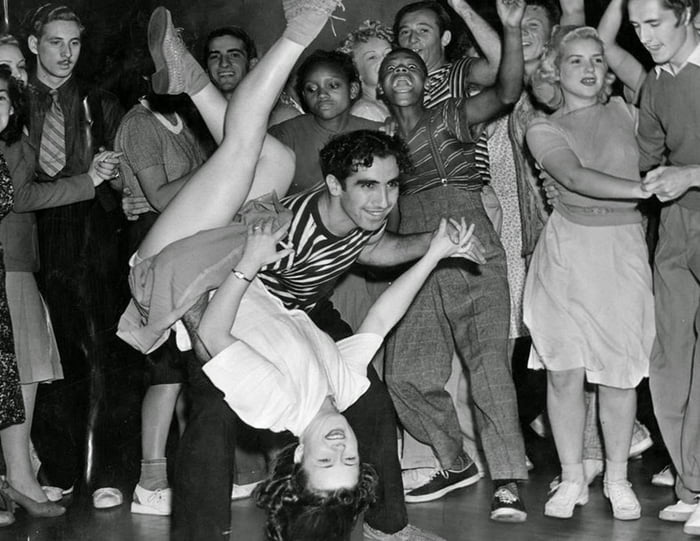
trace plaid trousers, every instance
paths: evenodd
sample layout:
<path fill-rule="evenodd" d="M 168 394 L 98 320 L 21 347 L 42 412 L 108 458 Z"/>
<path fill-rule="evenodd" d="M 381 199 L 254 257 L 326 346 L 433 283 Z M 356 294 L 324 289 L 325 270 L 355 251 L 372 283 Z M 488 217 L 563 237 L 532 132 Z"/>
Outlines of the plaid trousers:
<path fill-rule="evenodd" d="M 451 374 L 451 359 L 456 348 L 467 370 L 475 407 L 477 426 L 492 479 L 526 479 L 525 451 L 519 424 L 516 395 L 508 358 L 509 297 L 504 250 L 484 210 L 479 192 L 468 192 L 447 185 L 399 198 L 401 217 L 400 232 L 404 234 L 435 230 L 441 217 L 466 218 L 467 223 L 475 223 L 475 233 L 485 248 L 486 264 L 480 266 L 458 258 L 443 260 L 430 276 L 405 315 L 388 339 L 386 350 L 385 379 L 401 422 L 415 438 L 432 446 L 444 469 L 450 467 L 462 451 L 461 434 L 454 405 L 444 386 Z"/>

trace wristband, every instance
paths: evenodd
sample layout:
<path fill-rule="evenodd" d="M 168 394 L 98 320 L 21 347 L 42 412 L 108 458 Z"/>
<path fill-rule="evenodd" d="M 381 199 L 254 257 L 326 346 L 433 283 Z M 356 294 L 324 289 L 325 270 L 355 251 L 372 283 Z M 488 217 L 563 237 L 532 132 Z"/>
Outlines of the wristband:
<path fill-rule="evenodd" d="M 253 280 L 245 276 L 245 274 L 240 271 L 239 271 L 234 268 L 231 272 L 237 278 L 241 280 L 243 280 L 251 284 Z"/>

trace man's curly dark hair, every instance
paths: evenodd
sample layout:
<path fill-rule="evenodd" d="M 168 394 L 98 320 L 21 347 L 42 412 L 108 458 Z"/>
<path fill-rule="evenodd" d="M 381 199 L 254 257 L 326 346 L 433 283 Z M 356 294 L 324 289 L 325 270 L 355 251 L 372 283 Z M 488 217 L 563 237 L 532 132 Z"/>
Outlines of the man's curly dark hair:
<path fill-rule="evenodd" d="M 408 149 L 403 140 L 396 136 L 390 136 L 382 132 L 371 130 L 357 130 L 339 135 L 330 140 L 320 152 L 321 171 L 324 177 L 331 174 L 337 178 L 343 188 L 345 188 L 345 180 L 350 176 L 358 171 L 360 167 L 368 168 L 372 166 L 375 157 L 384 158 L 394 156 L 401 174 L 412 172 L 413 166 Z"/>
<path fill-rule="evenodd" d="M 360 473 L 357 485 L 351 489 L 344 488 L 329 492 L 313 491 L 308 485 L 308 479 L 300 464 L 294 463 L 294 451 L 296 443 L 283 449 L 275 460 L 271 475 L 257 486 L 253 494 L 256 504 L 267 512 L 266 537 L 267 541 L 348 541 L 358 517 L 374 500 L 378 476 L 372 466 L 364 463 L 360 465 Z"/>

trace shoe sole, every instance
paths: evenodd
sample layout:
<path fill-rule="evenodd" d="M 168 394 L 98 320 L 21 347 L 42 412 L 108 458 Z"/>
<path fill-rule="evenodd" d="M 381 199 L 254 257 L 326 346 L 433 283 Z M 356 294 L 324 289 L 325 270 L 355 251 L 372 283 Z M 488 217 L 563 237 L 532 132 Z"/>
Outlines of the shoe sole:
<path fill-rule="evenodd" d="M 439 491 L 428 494 L 412 496 L 409 494 L 405 494 L 404 497 L 406 503 L 422 503 L 436 500 L 441 498 L 451 492 L 458 489 L 467 487 L 472 485 L 479 481 L 483 477 L 483 473 L 479 472 L 478 473 L 457 483 L 444 488 Z"/>
<path fill-rule="evenodd" d="M 617 513 L 616 515 L 613 510 L 613 518 L 617 520 L 626 521 L 639 520 L 641 517 L 641 510 L 633 513 L 631 511 L 629 514 Z"/>
<path fill-rule="evenodd" d="M 152 515 L 163 516 L 171 516 L 171 511 L 163 512 L 149 506 L 146 506 L 137 502 L 132 502 L 130 510 L 134 514 Z"/>
<path fill-rule="evenodd" d="M 167 93 L 169 83 L 168 70 L 164 54 L 162 48 L 166 35 L 168 27 L 173 25 L 169 11 L 165 8 L 159 5 L 153 12 L 150 18 L 148 28 L 148 47 L 155 66 L 155 72 L 151 78 L 153 91 L 159 94 L 163 94 Z"/>
<path fill-rule="evenodd" d="M 662 509 L 659 513 L 658 518 L 665 521 L 672 522 L 685 522 L 689 519 L 693 512 L 677 512 L 671 511 L 667 512 Z"/>
<path fill-rule="evenodd" d="M 527 518 L 527 512 L 511 509 L 501 510 L 500 508 L 499 510 L 495 510 L 490 513 L 490 519 L 498 522 L 513 523 L 518 523 L 525 522 Z"/>
<path fill-rule="evenodd" d="M 700 524 L 694 525 L 688 525 L 686 524 L 683 529 L 683 532 L 688 535 L 700 535 Z"/>

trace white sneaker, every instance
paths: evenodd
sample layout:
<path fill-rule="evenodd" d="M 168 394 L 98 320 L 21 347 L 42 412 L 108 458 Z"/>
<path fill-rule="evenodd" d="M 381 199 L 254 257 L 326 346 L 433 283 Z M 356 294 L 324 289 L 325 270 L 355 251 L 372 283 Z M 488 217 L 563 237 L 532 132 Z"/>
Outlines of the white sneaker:
<path fill-rule="evenodd" d="M 694 512 L 698 509 L 698 503 L 689 504 L 679 500 L 676 504 L 668 505 L 659 512 L 659 519 L 674 522 L 686 522 Z"/>
<path fill-rule="evenodd" d="M 579 483 L 568 481 L 562 481 L 555 487 L 545 505 L 544 514 L 546 516 L 557 518 L 572 518 L 575 506 L 585 505 L 588 501 L 589 496 L 588 491 L 588 485 L 583 482 Z"/>
<path fill-rule="evenodd" d="M 641 506 L 632 488 L 632 485 L 626 480 L 612 482 L 604 481 L 604 496 L 609 499 L 611 504 L 614 518 L 620 520 L 638 520 L 641 516 Z"/>
<path fill-rule="evenodd" d="M 670 464 L 665 466 L 662 470 L 652 476 L 651 480 L 651 484 L 655 486 L 668 487 L 675 487 L 675 476 L 672 469 L 672 467 Z"/>
<path fill-rule="evenodd" d="M 696 510 L 692 513 L 686 522 L 685 522 L 683 530 L 685 534 L 690 535 L 700 535 L 700 506 L 697 506 Z"/>
<path fill-rule="evenodd" d="M 169 488 L 152 490 L 148 490 L 137 484 L 134 489 L 133 498 L 131 505 L 131 512 L 135 514 L 142 514 L 168 516 L 171 514 L 172 500 L 172 490 Z"/>
<path fill-rule="evenodd" d="M 241 485 L 233 484 L 231 495 L 231 500 L 234 501 L 244 499 L 251 497 L 252 493 L 255 488 L 261 481 L 255 482 Z"/>
<path fill-rule="evenodd" d="M 425 484 L 429 481 L 438 470 L 435 468 L 413 468 L 402 470 L 402 482 L 403 480 L 404 493 L 408 492 Z"/>

